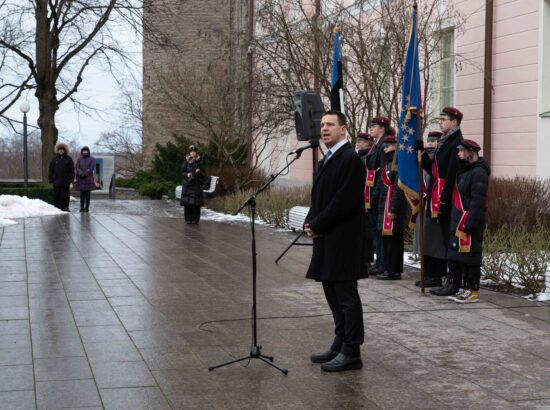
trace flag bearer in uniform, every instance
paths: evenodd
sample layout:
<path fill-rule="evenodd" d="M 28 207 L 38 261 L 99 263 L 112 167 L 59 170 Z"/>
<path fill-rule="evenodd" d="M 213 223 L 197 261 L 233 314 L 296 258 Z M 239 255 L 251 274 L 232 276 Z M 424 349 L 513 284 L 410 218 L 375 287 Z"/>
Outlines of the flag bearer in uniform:
<path fill-rule="evenodd" d="M 439 123 L 442 134 L 440 138 L 433 159 L 425 151 L 422 156 L 422 164 L 425 170 L 431 174 L 427 189 L 427 203 L 426 216 L 437 222 L 441 231 L 444 244 L 448 243 L 450 235 L 450 217 L 452 194 L 459 163 L 456 153 L 456 149 L 463 139 L 460 127 L 463 115 L 456 107 L 445 107 L 440 114 Z M 452 275 L 447 274 L 446 258 L 433 258 L 429 256 L 425 259 L 426 265 L 433 264 L 433 271 L 445 272 L 445 283 L 442 287 L 431 289 L 430 293 L 439 296 L 445 296 L 454 295 L 458 290 L 457 284 L 452 283 Z"/>
<path fill-rule="evenodd" d="M 397 167 L 394 162 L 397 146 L 397 137 L 393 135 L 385 136 L 383 149 L 385 156 L 385 165 L 380 172 L 379 189 L 378 216 L 378 230 L 382 237 L 383 249 L 385 264 L 385 271 L 375 278 L 382 280 L 400 280 L 403 269 L 403 263 L 404 241 L 403 233 L 405 222 L 407 204 L 403 191 L 399 188 L 398 183 Z"/>
<path fill-rule="evenodd" d="M 370 206 L 368 202 L 368 196 L 370 189 L 366 179 L 365 184 L 365 217 L 363 220 L 363 251 L 364 263 L 362 277 L 367 278 L 370 266 L 374 260 L 374 229 L 371 229 L 368 219 L 367 213 Z M 372 136 L 365 132 L 361 132 L 357 134 L 355 148 L 366 170 L 366 158 L 374 144 L 374 140 Z"/>
<path fill-rule="evenodd" d="M 372 148 L 366 156 L 367 178 L 365 189 L 365 209 L 368 209 L 367 214 L 369 227 L 375 235 L 376 253 L 376 260 L 373 266 L 369 270 L 369 275 L 376 275 L 385 271 L 382 238 L 381 234 L 377 230 L 379 210 L 378 209 L 379 198 L 378 189 L 378 181 L 380 177 L 379 170 L 384 167 L 384 163 L 383 140 L 385 136 L 393 134 L 389 118 L 382 116 L 377 116 L 371 120 L 369 127 L 369 133 L 373 138 L 375 142 Z"/>

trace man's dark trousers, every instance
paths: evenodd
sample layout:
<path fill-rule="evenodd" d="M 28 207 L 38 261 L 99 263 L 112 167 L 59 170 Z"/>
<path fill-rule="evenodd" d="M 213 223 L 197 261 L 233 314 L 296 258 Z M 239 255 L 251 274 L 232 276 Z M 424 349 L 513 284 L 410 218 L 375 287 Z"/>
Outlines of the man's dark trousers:
<path fill-rule="evenodd" d="M 335 325 L 335 338 L 331 350 L 340 352 L 348 356 L 355 357 L 360 357 L 360 346 L 364 340 L 364 330 L 362 305 L 358 291 L 358 287 L 357 281 L 349 280 L 351 281 L 323 281 L 323 287 L 327 301 L 331 309 Z"/>

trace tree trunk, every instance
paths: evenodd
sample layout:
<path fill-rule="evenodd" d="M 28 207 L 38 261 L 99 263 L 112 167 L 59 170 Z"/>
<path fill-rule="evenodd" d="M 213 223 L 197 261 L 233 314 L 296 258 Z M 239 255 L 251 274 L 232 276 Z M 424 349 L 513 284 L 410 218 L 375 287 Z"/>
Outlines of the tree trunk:
<path fill-rule="evenodd" d="M 59 39 L 56 32 L 50 31 L 51 20 L 48 16 L 48 4 L 47 0 L 38 0 L 36 3 L 35 15 L 36 19 L 36 34 L 35 38 L 36 50 L 35 72 L 36 90 L 35 94 L 39 102 L 39 113 L 38 125 L 41 131 L 42 151 L 42 179 L 45 183 L 48 179 L 48 167 L 53 154 L 54 147 L 57 141 L 58 130 L 55 126 L 55 115 L 58 109 L 58 105 L 56 88 L 57 72 L 57 63 L 56 59 Z"/>

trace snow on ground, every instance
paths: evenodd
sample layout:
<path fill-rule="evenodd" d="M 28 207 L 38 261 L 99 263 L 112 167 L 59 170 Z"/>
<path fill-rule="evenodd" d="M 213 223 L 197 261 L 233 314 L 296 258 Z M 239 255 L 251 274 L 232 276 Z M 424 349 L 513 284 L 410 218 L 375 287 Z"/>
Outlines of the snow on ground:
<path fill-rule="evenodd" d="M 201 220 L 207 220 L 219 222 L 236 222 L 240 223 L 245 222 L 247 223 L 250 222 L 250 217 L 240 213 L 238 215 L 226 214 L 218 212 L 212 210 L 207 208 L 203 208 L 201 214 Z M 255 223 L 259 224 L 266 225 L 267 223 L 257 217 Z"/>
<path fill-rule="evenodd" d="M 23 218 L 36 217 L 48 215 L 54 215 L 63 214 L 66 213 L 41 200 L 11 195 L 0 195 L 0 226 L 6 226 L 18 223 L 12 219 Z"/>

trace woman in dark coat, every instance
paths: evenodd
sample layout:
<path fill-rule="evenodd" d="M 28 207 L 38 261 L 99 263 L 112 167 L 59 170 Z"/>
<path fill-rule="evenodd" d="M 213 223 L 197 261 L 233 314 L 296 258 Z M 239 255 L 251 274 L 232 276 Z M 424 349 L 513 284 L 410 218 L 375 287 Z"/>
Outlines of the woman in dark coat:
<path fill-rule="evenodd" d="M 383 247 L 385 271 L 375 277 L 381 280 L 400 280 L 403 269 L 404 237 L 403 236 L 407 206 L 405 197 L 403 191 L 399 188 L 397 171 L 393 162 L 397 146 L 397 138 L 393 135 L 384 137 L 384 142 L 383 149 L 385 157 L 385 165 L 381 170 L 378 188 L 379 193 L 378 206 L 377 231 L 381 234 Z"/>
<path fill-rule="evenodd" d="M 72 159 L 69 155 L 69 149 L 67 145 L 63 143 L 58 143 L 55 147 L 56 154 L 50 163 L 49 168 L 49 182 L 53 184 L 54 196 L 54 206 L 64 211 L 69 212 L 70 192 L 70 185 L 74 179 L 74 163 Z"/>
<path fill-rule="evenodd" d="M 485 224 L 486 202 L 490 169 L 483 159 L 478 156 L 480 147 L 475 141 L 464 139 L 458 147 L 458 155 L 460 159 L 459 170 L 453 194 L 453 207 L 451 213 L 451 222 L 450 226 L 451 232 L 447 257 L 449 270 L 457 291 L 462 282 L 464 287 L 462 292 L 458 292 L 452 299 L 460 303 L 473 303 L 478 301 L 482 259 L 482 243 Z"/>
<path fill-rule="evenodd" d="M 91 191 L 95 189 L 94 175 L 95 164 L 95 160 L 90 153 L 89 147 L 85 146 L 81 149 L 81 154 L 76 163 L 75 172 L 76 176 L 75 189 L 80 191 L 80 204 L 81 202 L 80 212 L 89 212 Z"/>
<path fill-rule="evenodd" d="M 185 219 L 188 224 L 198 224 L 200 220 L 200 211 L 201 207 L 204 203 L 203 196 L 203 185 L 206 177 L 203 162 L 195 146 L 190 146 L 188 155 L 181 168 L 182 182 L 182 189 L 180 203 L 184 208 L 184 213 Z"/>

